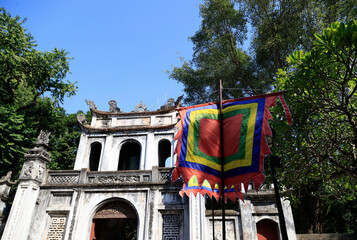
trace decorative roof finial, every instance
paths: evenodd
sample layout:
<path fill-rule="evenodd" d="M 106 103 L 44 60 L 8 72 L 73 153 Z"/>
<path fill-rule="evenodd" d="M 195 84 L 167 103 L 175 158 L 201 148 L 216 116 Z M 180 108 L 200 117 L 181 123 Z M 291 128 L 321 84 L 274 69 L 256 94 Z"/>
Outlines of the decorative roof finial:
<path fill-rule="evenodd" d="M 114 100 L 110 100 L 108 103 L 110 107 L 109 110 L 109 112 L 118 113 L 122 112 L 121 111 L 119 107 L 117 107 L 117 102 Z"/>
<path fill-rule="evenodd" d="M 97 109 L 97 105 L 95 105 L 93 101 L 85 99 L 85 100 L 87 104 L 88 106 L 89 104 L 90 109 Z"/>
<path fill-rule="evenodd" d="M 142 103 L 142 102 L 141 100 L 139 105 L 138 103 L 135 107 L 135 112 L 142 112 L 147 111 L 147 109 L 146 105 Z"/>
<path fill-rule="evenodd" d="M 36 144 L 41 145 L 48 145 L 49 143 L 49 137 L 51 133 L 52 132 L 46 131 L 41 130 L 37 138 Z"/>
<path fill-rule="evenodd" d="M 86 117 L 83 113 L 79 113 L 77 116 L 77 120 L 80 124 L 85 125 L 87 125 Z"/>

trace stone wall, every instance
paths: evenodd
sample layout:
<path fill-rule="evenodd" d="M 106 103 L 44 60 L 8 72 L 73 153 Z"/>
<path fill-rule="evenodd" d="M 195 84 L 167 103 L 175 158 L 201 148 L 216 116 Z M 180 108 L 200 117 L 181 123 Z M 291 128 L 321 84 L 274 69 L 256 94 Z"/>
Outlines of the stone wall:
<path fill-rule="evenodd" d="M 357 233 L 352 234 L 340 233 L 326 233 L 324 234 L 296 234 L 297 238 L 297 240 L 356 240 L 357 238 Z"/>

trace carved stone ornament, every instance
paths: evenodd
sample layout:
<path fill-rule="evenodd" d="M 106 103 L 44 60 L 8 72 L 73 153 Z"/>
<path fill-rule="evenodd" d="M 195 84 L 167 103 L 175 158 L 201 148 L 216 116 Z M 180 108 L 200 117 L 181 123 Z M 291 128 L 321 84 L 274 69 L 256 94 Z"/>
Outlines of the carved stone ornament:
<path fill-rule="evenodd" d="M 181 101 L 183 97 L 183 95 L 179 97 L 178 97 L 176 101 L 175 102 L 174 98 L 170 98 L 168 99 L 166 104 L 162 105 L 159 110 L 164 110 L 173 108 L 179 106 L 181 103 Z"/>
<path fill-rule="evenodd" d="M 164 240 L 169 239 L 176 240 L 180 239 L 180 215 L 178 214 L 164 214 L 162 215 L 163 219 L 163 238 Z"/>
<path fill-rule="evenodd" d="M 64 214 L 61 215 L 57 214 L 59 215 L 51 216 L 51 219 L 48 231 L 47 240 L 62 240 L 64 237 L 65 229 L 67 218 L 68 217 Z"/>
<path fill-rule="evenodd" d="M 79 113 L 77 116 L 77 121 L 83 125 L 87 125 L 87 123 L 85 115 L 83 113 Z"/>
<path fill-rule="evenodd" d="M 46 171 L 46 167 L 45 163 L 36 160 L 34 161 L 26 161 L 23 166 L 22 172 L 20 176 L 20 180 L 35 180 L 41 182 L 44 180 L 45 175 Z"/>
<path fill-rule="evenodd" d="M 146 105 L 142 103 L 142 102 L 141 100 L 139 105 L 138 103 L 135 107 L 135 112 L 142 112 L 147 111 L 147 109 Z"/>
<path fill-rule="evenodd" d="M 99 176 L 98 179 L 98 183 L 105 184 L 110 184 L 127 183 L 135 183 L 140 182 L 140 176 L 135 176 L 131 175 L 127 176 L 114 175 L 111 175 L 107 176 Z"/>
<path fill-rule="evenodd" d="M 90 109 L 97 109 L 97 105 L 95 105 L 93 101 L 85 99 L 85 100 L 87 104 L 88 106 L 89 104 Z"/>
<path fill-rule="evenodd" d="M 48 145 L 49 141 L 49 137 L 51 133 L 52 132 L 46 131 L 42 131 L 41 129 L 39 136 L 37 138 L 36 144 L 40 144 L 39 145 L 41 144 Z"/>
<path fill-rule="evenodd" d="M 5 183 L 15 184 L 17 183 L 17 179 L 16 181 L 11 181 L 11 179 L 12 171 L 8 171 L 10 172 L 7 172 L 6 176 L 1 177 L 0 182 L 0 184 Z"/>
<path fill-rule="evenodd" d="M 182 95 L 178 97 L 175 103 L 175 106 L 178 107 L 181 105 L 181 100 L 182 100 L 184 95 Z"/>
<path fill-rule="evenodd" d="M 175 106 L 175 104 L 174 106 L 175 100 L 173 98 L 169 98 L 167 101 L 167 103 L 160 107 L 160 110 L 164 110 L 169 109 Z"/>
<path fill-rule="evenodd" d="M 33 177 L 34 169 L 34 162 L 27 162 L 26 164 L 25 162 L 23 169 L 23 173 L 22 177 L 27 178 L 31 178 Z"/>
<path fill-rule="evenodd" d="M 39 164 L 38 167 L 37 174 L 36 178 L 40 180 L 42 180 L 42 179 L 44 175 L 44 171 L 45 173 L 46 168 L 43 164 Z"/>
<path fill-rule="evenodd" d="M 120 201 L 116 201 L 107 204 L 100 208 L 94 216 L 93 218 L 95 219 L 112 218 L 124 218 L 133 219 L 137 218 L 136 212 L 135 211 L 128 203 Z"/>
<path fill-rule="evenodd" d="M 110 107 L 109 110 L 109 112 L 118 113 L 122 112 L 121 111 L 119 107 L 117 107 L 117 102 L 114 100 L 110 100 L 108 103 Z"/>

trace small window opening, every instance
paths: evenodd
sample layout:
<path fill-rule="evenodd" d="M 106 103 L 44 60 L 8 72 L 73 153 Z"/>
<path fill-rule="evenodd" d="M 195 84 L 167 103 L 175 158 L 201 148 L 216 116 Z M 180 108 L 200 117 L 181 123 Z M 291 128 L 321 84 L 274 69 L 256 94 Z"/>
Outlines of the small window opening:
<path fill-rule="evenodd" d="M 118 170 L 139 170 L 139 166 L 140 160 L 141 149 L 140 145 L 136 142 L 126 142 L 122 147 L 120 153 L 119 161 Z"/>
<path fill-rule="evenodd" d="M 171 145 L 170 141 L 166 140 L 163 140 L 159 142 L 158 150 L 159 158 L 159 167 L 171 167 Z"/>
<path fill-rule="evenodd" d="M 102 146 L 101 143 L 96 142 L 91 144 L 91 150 L 89 160 L 89 165 L 90 171 L 98 171 L 99 164 L 101 153 Z"/>

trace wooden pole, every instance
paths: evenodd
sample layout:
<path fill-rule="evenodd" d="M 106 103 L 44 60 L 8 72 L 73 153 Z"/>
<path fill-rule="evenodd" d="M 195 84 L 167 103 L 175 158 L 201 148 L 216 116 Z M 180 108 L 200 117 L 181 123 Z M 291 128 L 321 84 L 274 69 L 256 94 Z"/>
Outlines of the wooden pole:
<path fill-rule="evenodd" d="M 225 218 L 225 212 L 224 191 L 225 187 L 224 180 L 224 146 L 223 127 L 223 120 L 222 101 L 222 80 L 220 80 L 220 89 L 219 94 L 220 100 L 219 98 L 220 106 L 220 135 L 221 157 L 220 155 L 221 163 L 221 194 L 222 200 L 221 198 L 222 216 L 222 239 L 225 240 L 226 240 Z"/>
<path fill-rule="evenodd" d="M 212 234 L 213 238 L 211 239 L 215 240 L 215 226 L 214 211 L 214 197 L 212 196 L 211 200 L 212 208 L 211 206 L 212 210 L 212 226 L 213 236 Z"/>
<path fill-rule="evenodd" d="M 278 211 L 280 226 L 280 228 L 282 236 L 282 240 L 288 240 L 288 238 L 285 220 L 282 207 L 280 196 L 279 192 L 278 185 L 276 177 L 276 160 L 277 160 L 275 156 L 269 156 L 270 164 L 270 166 L 272 173 L 274 187 L 276 200 Z"/>

